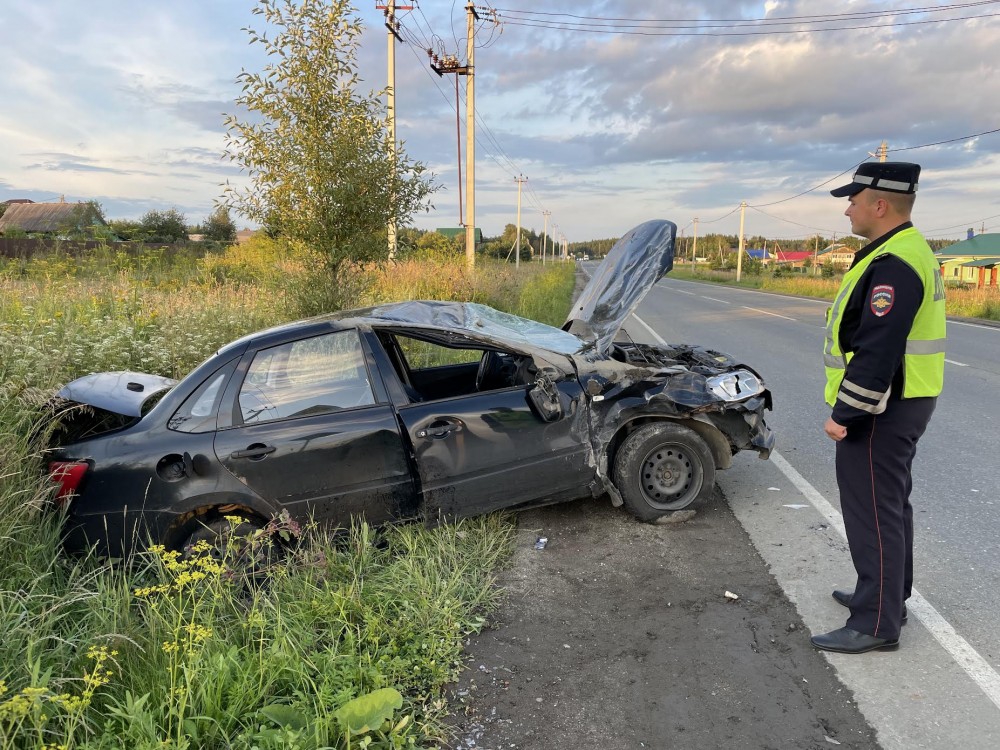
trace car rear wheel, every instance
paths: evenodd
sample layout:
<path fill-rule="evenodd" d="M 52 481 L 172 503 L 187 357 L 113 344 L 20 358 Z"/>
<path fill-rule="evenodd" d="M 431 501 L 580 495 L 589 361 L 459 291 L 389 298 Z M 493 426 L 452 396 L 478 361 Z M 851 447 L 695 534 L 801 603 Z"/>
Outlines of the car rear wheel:
<path fill-rule="evenodd" d="M 220 562 L 230 569 L 251 572 L 259 571 L 281 556 L 280 542 L 273 536 L 265 532 L 266 522 L 259 517 L 246 514 L 207 517 L 199 518 L 180 546 L 184 557 L 189 559 L 206 555 Z"/>
<path fill-rule="evenodd" d="M 627 508 L 637 519 L 648 522 L 655 520 L 667 513 L 685 508 L 701 496 L 709 494 L 714 486 L 715 474 L 715 463 L 708 445 L 694 430 L 674 422 L 666 421 L 642 425 L 625 439 L 615 459 L 613 478 Z"/>

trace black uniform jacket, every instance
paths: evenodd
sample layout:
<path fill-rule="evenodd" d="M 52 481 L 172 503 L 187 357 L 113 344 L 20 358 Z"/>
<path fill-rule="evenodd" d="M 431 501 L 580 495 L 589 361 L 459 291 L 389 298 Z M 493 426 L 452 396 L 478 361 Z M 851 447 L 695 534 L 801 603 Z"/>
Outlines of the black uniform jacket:
<path fill-rule="evenodd" d="M 854 353 L 846 369 L 845 380 L 876 393 L 884 393 L 892 388 L 892 398 L 899 398 L 902 393 L 903 370 L 902 364 L 907 338 L 923 298 L 923 285 L 919 276 L 906 262 L 891 254 L 886 254 L 873 261 L 859 280 L 844 308 L 839 333 L 841 351 Z M 849 426 L 871 418 L 872 414 L 846 403 L 838 398 L 833 408 L 832 419 L 840 425 Z M 912 226 L 912 222 L 905 222 L 862 248 L 855 256 L 852 268 L 899 232 Z"/>

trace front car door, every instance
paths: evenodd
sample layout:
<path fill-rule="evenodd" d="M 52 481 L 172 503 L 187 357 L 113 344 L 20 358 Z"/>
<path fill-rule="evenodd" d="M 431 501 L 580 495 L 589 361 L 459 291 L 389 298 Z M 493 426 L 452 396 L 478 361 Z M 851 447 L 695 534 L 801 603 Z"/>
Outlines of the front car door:
<path fill-rule="evenodd" d="M 234 426 L 218 431 L 214 448 L 221 463 L 251 490 L 279 507 L 287 508 L 297 520 L 314 519 L 345 527 L 353 516 L 363 516 L 372 523 L 413 515 L 416 510 L 416 491 L 393 407 L 373 390 L 370 364 L 357 331 L 351 329 L 302 338 L 247 352 L 237 374 L 243 373 L 238 389 L 231 389 Z"/>
<path fill-rule="evenodd" d="M 439 346 L 397 334 L 393 339 L 406 358 L 404 379 L 412 388 L 425 390 L 397 409 L 413 447 L 425 515 L 466 516 L 497 510 L 587 496 L 594 473 L 582 390 L 574 377 L 555 383 L 560 403 L 560 417 L 546 422 L 533 407 L 528 392 L 535 386 L 525 374 L 524 356 L 496 350 L 492 353 L 508 362 L 508 377 L 477 378 L 483 350 Z"/>

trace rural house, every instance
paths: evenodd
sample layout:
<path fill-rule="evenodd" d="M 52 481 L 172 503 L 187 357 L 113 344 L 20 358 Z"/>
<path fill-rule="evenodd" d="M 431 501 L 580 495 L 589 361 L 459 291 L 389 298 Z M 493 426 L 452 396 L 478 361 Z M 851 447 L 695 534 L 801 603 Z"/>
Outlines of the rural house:
<path fill-rule="evenodd" d="M 69 203 L 62 200 L 54 203 L 11 203 L 0 218 L 0 236 L 11 230 L 17 230 L 29 234 L 57 235 L 83 231 L 86 227 L 96 223 L 104 225 L 104 220 L 95 211 L 89 210 L 88 204 L 80 202 Z"/>
<path fill-rule="evenodd" d="M 998 266 L 1000 266 L 1000 233 L 979 234 L 966 240 L 950 245 L 935 253 L 941 265 L 943 279 L 947 282 L 969 284 L 974 284 L 978 287 L 998 287 Z"/>

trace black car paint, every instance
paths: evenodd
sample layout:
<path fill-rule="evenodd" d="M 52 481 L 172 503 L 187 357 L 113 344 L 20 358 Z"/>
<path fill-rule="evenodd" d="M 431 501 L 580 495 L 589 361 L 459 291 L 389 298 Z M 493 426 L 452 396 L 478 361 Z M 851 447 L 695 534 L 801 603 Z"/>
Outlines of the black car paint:
<path fill-rule="evenodd" d="M 667 251 L 660 257 L 608 255 L 613 270 L 608 295 L 587 294 L 587 314 L 576 308 L 565 326 L 581 338 L 479 306 L 455 303 L 415 302 L 334 314 L 252 334 L 225 347 L 170 390 L 141 420 L 120 430 L 57 447 L 49 454 L 56 460 L 87 460 L 93 468 L 69 506 L 66 541 L 71 551 L 97 544 L 99 552 L 117 556 L 150 540 L 176 546 L 207 516 L 243 512 L 265 520 L 286 507 L 297 521 L 312 518 L 343 526 L 360 513 L 373 522 L 422 516 L 451 518 L 608 493 L 616 505 L 622 500 L 608 474 L 619 444 L 635 426 L 654 419 L 680 420 L 704 438 L 720 468 L 730 465 L 734 451 L 753 448 L 766 458 L 774 441 L 761 416 L 771 399 L 767 391 L 738 403 L 722 401 L 708 390 L 706 378 L 742 367 L 728 356 L 699 347 L 645 345 L 607 341 L 617 328 L 606 322 L 592 327 L 582 315 L 624 316 L 672 262 L 672 224 L 654 221 L 628 233 L 620 246 L 635 254 L 651 236 Z M 339 331 L 357 331 L 374 404 L 325 413 L 244 425 L 238 395 L 255 355 L 264 349 Z M 485 391 L 475 390 L 476 364 L 447 365 L 411 373 L 393 337 L 404 336 L 445 346 L 501 352 L 518 364 L 515 382 Z M 185 410 L 204 383 L 224 377 L 211 412 L 192 418 Z M 631 285 L 633 272 L 643 277 Z"/>

